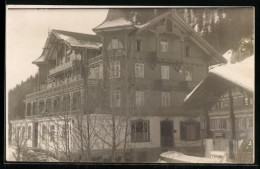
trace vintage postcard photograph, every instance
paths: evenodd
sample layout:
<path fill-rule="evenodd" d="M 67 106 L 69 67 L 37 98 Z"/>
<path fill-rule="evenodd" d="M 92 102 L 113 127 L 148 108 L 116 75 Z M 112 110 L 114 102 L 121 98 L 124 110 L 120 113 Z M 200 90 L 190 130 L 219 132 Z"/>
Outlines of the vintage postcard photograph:
<path fill-rule="evenodd" d="M 6 127 L 5 156 L 6 162 L 41 162 L 116 163 L 196 163 L 253 164 L 255 160 L 255 113 L 254 109 L 255 73 L 255 9 L 251 7 L 148 7 L 48 6 L 30 6 L 6 5 Z"/>

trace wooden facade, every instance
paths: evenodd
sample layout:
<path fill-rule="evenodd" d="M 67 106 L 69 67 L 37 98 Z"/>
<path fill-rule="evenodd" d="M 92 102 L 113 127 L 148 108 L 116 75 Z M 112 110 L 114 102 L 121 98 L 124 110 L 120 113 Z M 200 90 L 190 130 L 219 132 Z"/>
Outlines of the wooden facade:
<path fill-rule="evenodd" d="M 192 135 L 193 132 L 200 133 L 199 119 L 186 113 L 183 107 L 184 98 L 195 86 L 207 76 L 209 65 L 225 62 L 224 58 L 220 55 L 204 40 L 187 25 L 172 11 L 164 13 L 148 21 L 144 25 L 139 25 L 119 17 L 111 17 L 111 10 L 106 20 L 93 30 L 98 35 L 89 35 L 57 30 L 52 30 L 47 39 L 42 55 L 34 62 L 39 68 L 39 91 L 27 95 L 25 100 L 26 108 L 26 118 L 23 122 L 31 123 L 33 136 L 38 133 L 37 128 L 41 133 L 43 120 L 66 115 L 71 121 L 68 125 L 72 125 L 72 119 L 80 114 L 85 117 L 89 115 L 105 116 L 109 115 L 116 116 L 130 117 L 130 138 L 128 148 L 135 149 L 137 154 L 149 152 L 152 148 L 158 153 L 174 147 L 181 147 L 189 145 L 200 146 L 200 134 Z M 35 135 L 33 143 L 36 148 L 38 143 Z M 101 151 L 97 145 L 94 150 Z M 181 128 L 185 130 L 185 134 L 182 134 Z M 122 145 L 119 149 L 123 149 Z"/>

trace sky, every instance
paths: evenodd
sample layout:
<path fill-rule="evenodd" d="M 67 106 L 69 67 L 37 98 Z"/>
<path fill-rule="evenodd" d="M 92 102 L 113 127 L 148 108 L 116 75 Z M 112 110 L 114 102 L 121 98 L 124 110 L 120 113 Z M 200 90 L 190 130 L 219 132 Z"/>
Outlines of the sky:
<path fill-rule="evenodd" d="M 57 29 L 76 32 L 91 34 L 95 33 L 91 30 L 105 20 L 108 10 L 106 9 L 20 9 L 8 8 L 6 15 L 6 90 L 8 91 L 13 88 L 22 81 L 25 81 L 30 75 L 34 75 L 38 70 L 38 67 L 31 63 L 41 55 L 44 45 L 48 35 L 48 31 L 52 29 Z"/>

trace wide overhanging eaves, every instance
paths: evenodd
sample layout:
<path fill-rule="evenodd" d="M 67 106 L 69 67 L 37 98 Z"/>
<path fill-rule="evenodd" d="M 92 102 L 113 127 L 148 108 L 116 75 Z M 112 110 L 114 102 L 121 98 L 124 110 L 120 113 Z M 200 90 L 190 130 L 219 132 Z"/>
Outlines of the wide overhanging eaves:
<path fill-rule="evenodd" d="M 171 11 L 169 11 L 147 22 L 142 25 L 135 25 L 135 26 L 138 30 L 137 29 L 137 33 L 140 32 L 145 29 L 154 24 L 160 20 L 166 17 L 170 16 L 185 30 L 190 33 L 190 39 L 196 42 L 211 58 L 211 65 L 214 64 L 227 63 L 227 60 L 217 51 L 205 40 L 200 36 L 199 37 L 198 33 L 189 26 L 188 26 L 186 22 L 181 19 L 178 15 Z"/>
<path fill-rule="evenodd" d="M 228 91 L 228 90 L 232 85 L 233 84 L 213 74 L 209 74 L 206 79 L 205 79 L 185 98 L 184 102 L 184 106 L 188 108 L 202 108 L 202 106 L 208 106 L 208 107 L 212 106 L 217 99 L 226 92 Z"/>

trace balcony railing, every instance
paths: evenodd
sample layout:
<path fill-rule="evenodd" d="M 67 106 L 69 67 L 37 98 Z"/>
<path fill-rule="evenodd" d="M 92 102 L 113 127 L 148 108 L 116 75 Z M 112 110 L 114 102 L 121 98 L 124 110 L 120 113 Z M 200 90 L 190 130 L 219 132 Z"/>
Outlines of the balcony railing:
<path fill-rule="evenodd" d="M 99 62 L 102 61 L 102 55 L 99 55 L 93 58 L 89 59 L 89 64 L 94 64 Z"/>
<path fill-rule="evenodd" d="M 66 63 L 58 66 L 54 68 L 49 71 L 49 75 L 52 75 L 62 71 L 66 70 L 70 68 L 72 68 L 73 63 L 71 62 L 73 61 L 70 61 Z"/>
<path fill-rule="evenodd" d="M 54 68 L 49 71 L 49 75 L 53 75 L 60 72 L 70 69 L 73 67 L 78 66 L 80 66 L 80 60 L 72 60 L 68 62 L 58 66 Z"/>
<path fill-rule="evenodd" d="M 26 99 L 35 99 L 42 98 L 48 96 L 53 96 L 58 94 L 63 93 L 73 88 L 81 88 L 85 85 L 84 84 L 83 80 L 79 80 L 74 82 L 68 83 L 58 86 L 53 87 L 48 89 L 33 93 L 26 95 Z M 93 86 L 97 85 L 98 81 L 97 79 L 88 79 L 88 86 Z"/>

